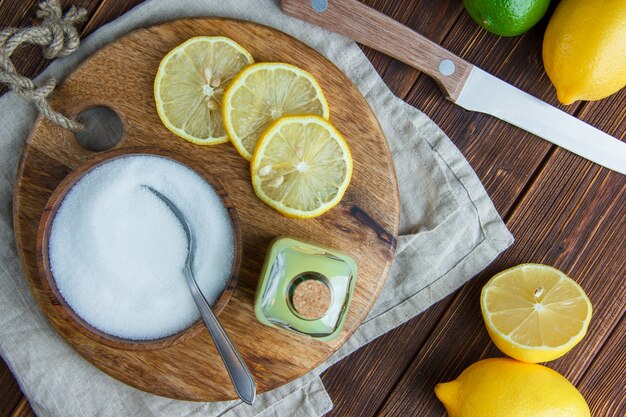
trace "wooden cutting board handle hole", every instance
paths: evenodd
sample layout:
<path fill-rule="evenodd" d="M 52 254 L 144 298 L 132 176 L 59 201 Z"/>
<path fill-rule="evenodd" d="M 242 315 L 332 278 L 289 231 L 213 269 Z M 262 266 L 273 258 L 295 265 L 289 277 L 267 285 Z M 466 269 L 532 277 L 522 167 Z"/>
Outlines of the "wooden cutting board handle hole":
<path fill-rule="evenodd" d="M 81 147 L 90 151 L 97 152 L 108 150 L 116 146 L 122 139 L 124 132 L 124 128 L 123 123 L 118 113 L 108 106 L 100 105 L 87 108 L 79 113 L 76 119 L 84 125 L 84 129 L 74 134 Z"/>

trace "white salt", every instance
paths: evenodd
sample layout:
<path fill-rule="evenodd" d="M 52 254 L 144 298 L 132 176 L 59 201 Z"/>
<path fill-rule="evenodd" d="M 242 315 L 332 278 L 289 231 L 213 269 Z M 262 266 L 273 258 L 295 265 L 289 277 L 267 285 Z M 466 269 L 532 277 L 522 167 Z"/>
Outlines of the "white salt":
<path fill-rule="evenodd" d="M 215 302 L 226 286 L 234 257 L 234 240 L 230 218 L 217 193 L 202 177 L 178 162 L 158 156 L 134 155 L 113 160 L 94 169 L 75 184 L 66 196 L 53 221 L 49 245 L 51 269 L 58 289 L 69 306 L 84 320 L 105 333 L 127 339 L 138 340 L 158 339 L 175 333 L 191 325 L 199 316 L 182 272 L 187 256 L 187 239 L 181 224 L 165 204 L 142 185 L 148 185 L 172 200 L 185 216 L 195 237 L 196 243 L 193 271 L 200 287 L 210 304 Z"/>

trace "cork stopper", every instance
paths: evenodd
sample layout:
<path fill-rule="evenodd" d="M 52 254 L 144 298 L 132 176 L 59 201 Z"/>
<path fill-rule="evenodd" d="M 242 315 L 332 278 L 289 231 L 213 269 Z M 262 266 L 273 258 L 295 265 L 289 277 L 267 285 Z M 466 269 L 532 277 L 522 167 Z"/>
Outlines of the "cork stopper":
<path fill-rule="evenodd" d="M 311 320 L 320 318 L 324 316 L 328 310 L 331 304 L 332 296 L 330 288 L 320 279 L 310 278 L 312 279 L 301 279 L 294 281 L 294 287 L 291 292 L 291 304 L 294 310 L 303 318 Z"/>

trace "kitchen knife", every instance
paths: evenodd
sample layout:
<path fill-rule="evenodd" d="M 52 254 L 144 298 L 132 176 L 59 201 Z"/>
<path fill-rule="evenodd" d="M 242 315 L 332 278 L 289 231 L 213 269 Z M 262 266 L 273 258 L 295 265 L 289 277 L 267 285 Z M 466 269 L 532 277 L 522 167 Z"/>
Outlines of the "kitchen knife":
<path fill-rule="evenodd" d="M 415 68 L 434 78 L 448 99 L 466 109 L 490 114 L 532 133 L 581 156 L 615 171 L 626 174 L 626 144 L 615 138 L 489 74 L 393 19 L 355 0 L 281 0 L 281 7 L 285 13 L 338 33 L 386 54 Z"/>

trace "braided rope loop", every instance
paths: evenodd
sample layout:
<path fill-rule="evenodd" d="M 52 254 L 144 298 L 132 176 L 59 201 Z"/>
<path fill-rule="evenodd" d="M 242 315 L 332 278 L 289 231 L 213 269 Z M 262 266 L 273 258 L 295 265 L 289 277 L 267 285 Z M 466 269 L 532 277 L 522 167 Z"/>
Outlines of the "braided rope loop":
<path fill-rule="evenodd" d="M 82 125 L 53 110 L 47 100 L 58 82 L 53 78 L 48 79 L 41 86 L 37 86 L 32 80 L 18 73 L 10 58 L 14 51 L 21 45 L 25 43 L 42 46 L 44 56 L 48 59 L 52 59 L 69 55 L 78 48 L 81 39 L 75 26 L 87 19 L 87 11 L 83 8 L 77 8 L 73 6 L 63 15 L 59 0 L 45 0 L 40 3 L 36 16 L 41 20 L 41 25 L 23 28 L 8 28 L 0 30 L 0 82 L 9 86 L 11 90 L 20 96 L 33 102 L 40 113 L 45 117 L 60 126 L 75 132 L 82 130 Z"/>

